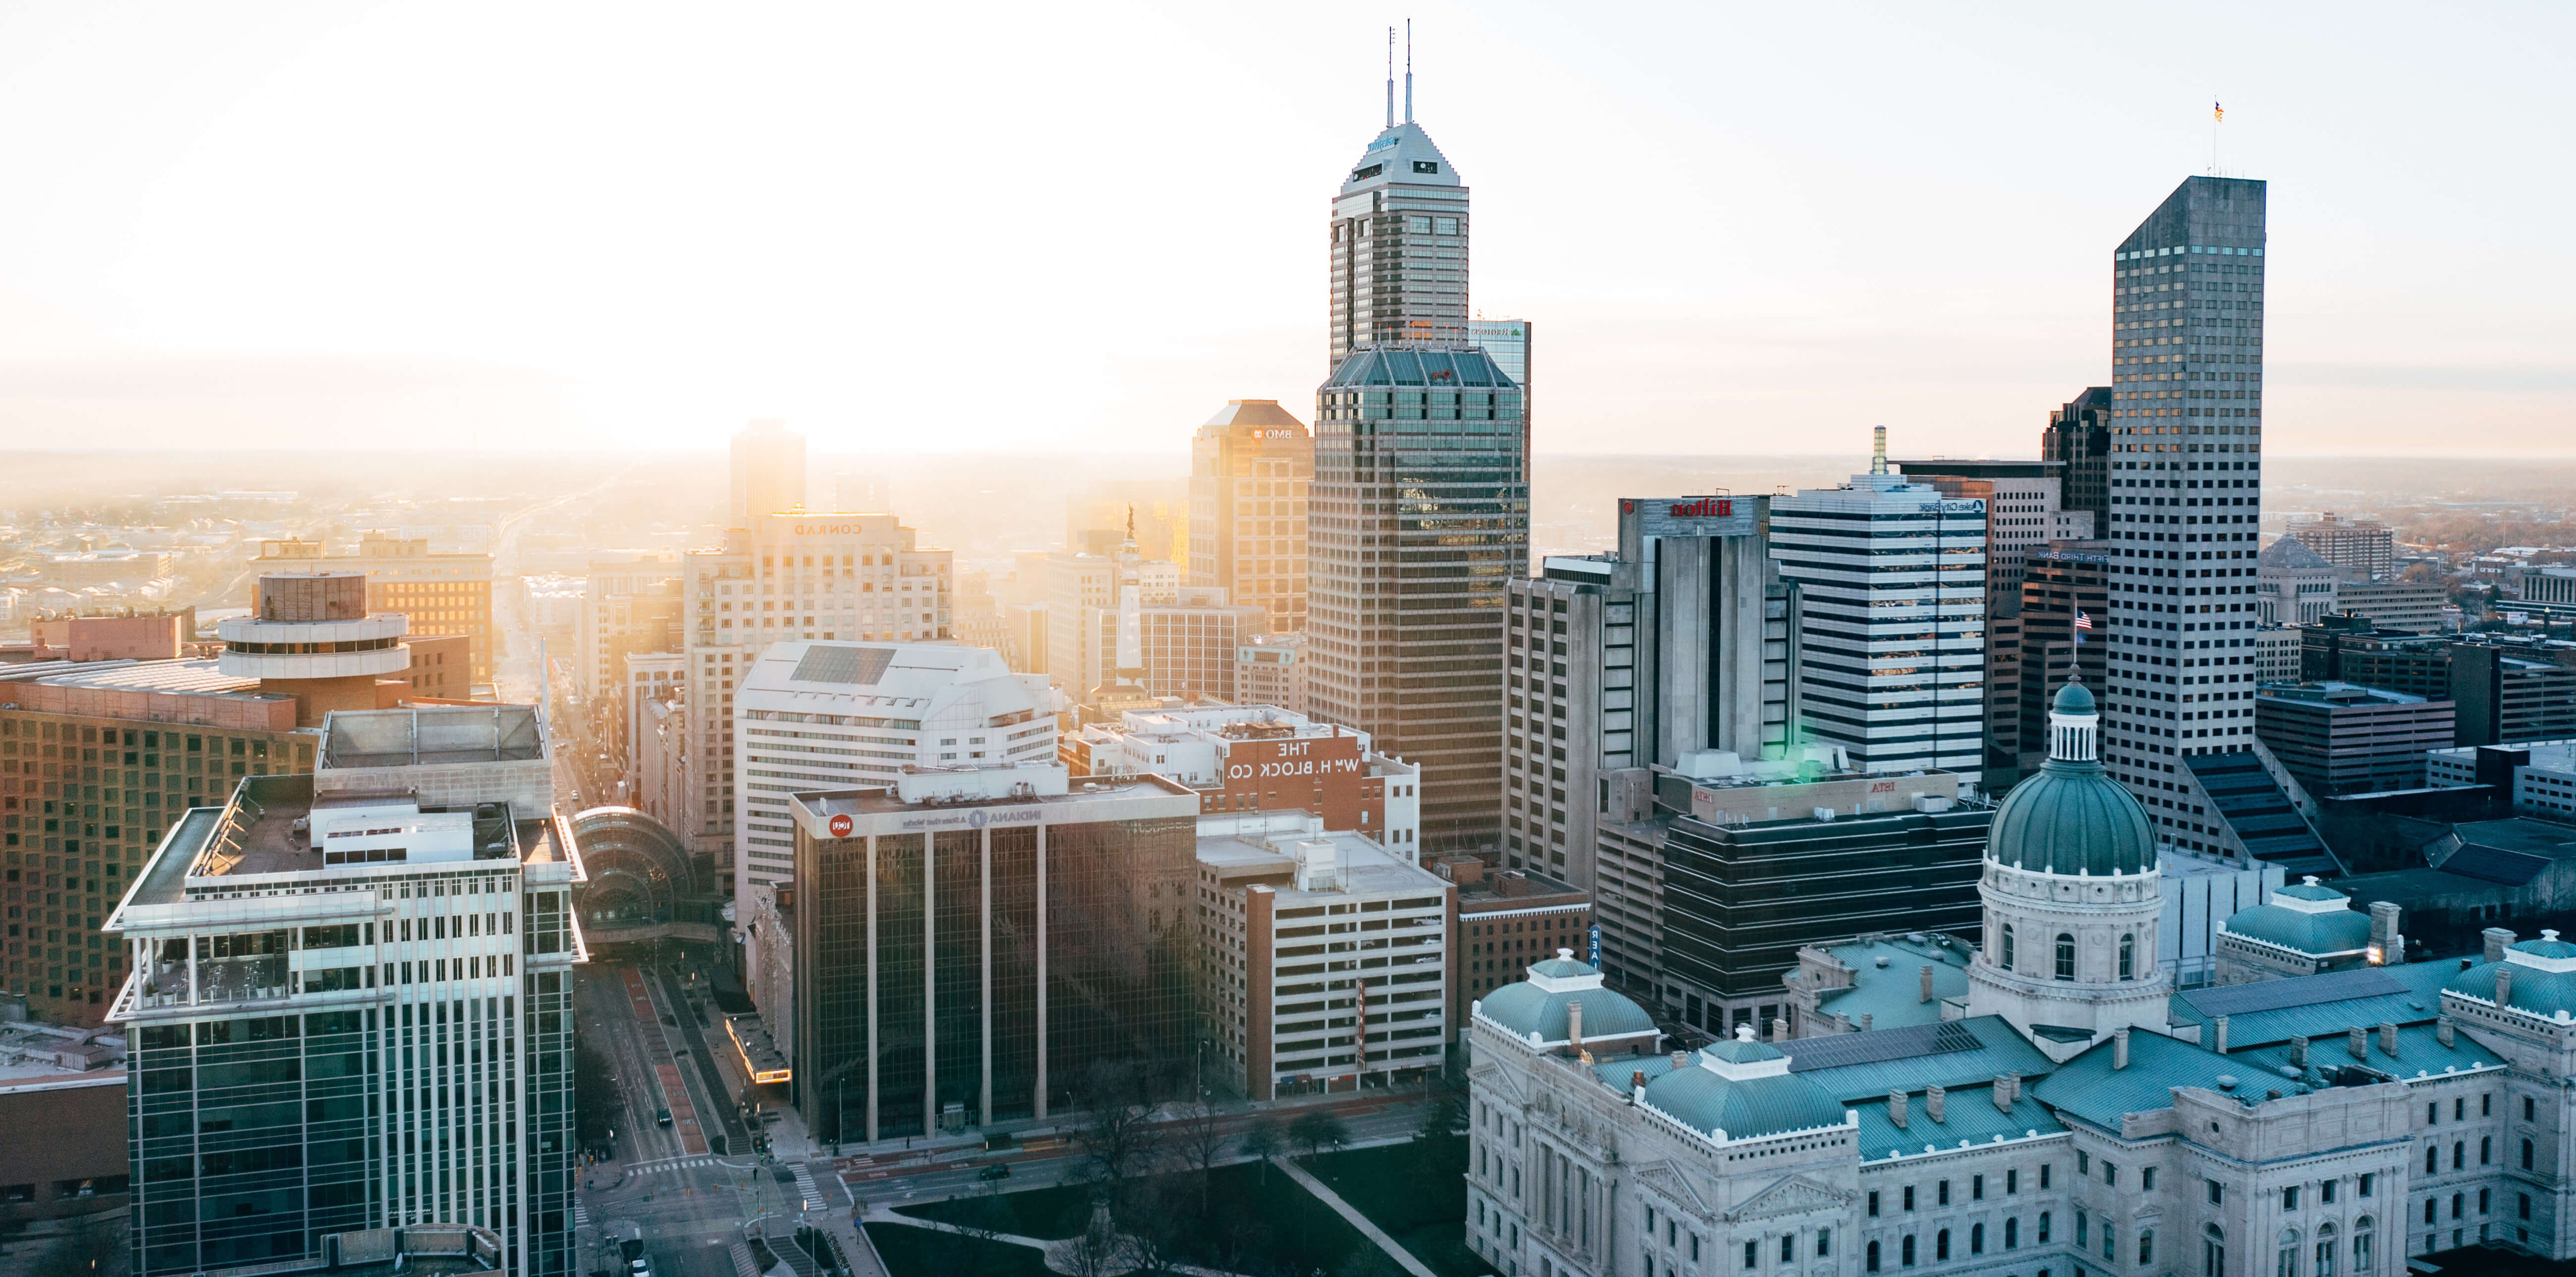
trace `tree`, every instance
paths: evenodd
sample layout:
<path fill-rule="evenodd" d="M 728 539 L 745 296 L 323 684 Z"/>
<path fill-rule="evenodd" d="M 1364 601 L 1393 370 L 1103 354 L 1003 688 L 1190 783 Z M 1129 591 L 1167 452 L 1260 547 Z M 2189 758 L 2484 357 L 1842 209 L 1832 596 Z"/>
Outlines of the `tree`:
<path fill-rule="evenodd" d="M 1097 1061 L 1088 1070 L 1075 1099 L 1086 1111 L 1074 1134 L 1086 1157 L 1081 1174 L 1102 1187 L 1113 1187 L 1150 1170 L 1161 1157 L 1162 1134 L 1150 1121 L 1150 1109 L 1144 1102 L 1148 1092 L 1146 1073 L 1131 1061 Z"/>
<path fill-rule="evenodd" d="M 1192 1106 L 1171 1128 L 1177 1150 L 1185 1161 L 1196 1171 L 1200 1190 L 1199 1210 L 1203 1215 L 1207 1209 L 1210 1184 L 1214 1162 L 1224 1155 L 1227 1143 L 1220 1116 L 1213 1106 L 1201 1102 Z"/>
<path fill-rule="evenodd" d="M 1274 1118 L 1265 1116 L 1255 1120 L 1239 1139 L 1237 1148 L 1243 1155 L 1257 1159 L 1260 1164 L 1259 1178 L 1262 1185 L 1266 1189 L 1266 1170 L 1270 1160 L 1285 1150 L 1286 1143 L 1279 1125 Z"/>
<path fill-rule="evenodd" d="M 113 1277 L 128 1270 L 130 1258 L 127 1237 L 127 1211 L 119 1211 L 95 1214 L 75 1224 L 26 1271 L 33 1277 Z"/>
<path fill-rule="evenodd" d="M 1349 1131 L 1339 1116 L 1330 1110 L 1321 1107 L 1307 1109 L 1291 1121 L 1286 1134 L 1292 1143 L 1304 1146 L 1311 1158 L 1328 1149 L 1337 1149 L 1349 1143 Z"/>

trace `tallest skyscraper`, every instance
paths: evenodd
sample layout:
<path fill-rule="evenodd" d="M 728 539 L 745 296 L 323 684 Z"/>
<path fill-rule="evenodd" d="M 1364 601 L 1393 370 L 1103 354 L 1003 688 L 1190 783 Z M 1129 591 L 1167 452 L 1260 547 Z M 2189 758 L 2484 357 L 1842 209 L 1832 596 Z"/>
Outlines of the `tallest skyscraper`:
<path fill-rule="evenodd" d="M 2196 176 L 2184 182 L 2114 250 L 2115 313 L 2109 494 L 2111 655 L 2104 721 L 2106 762 L 2158 818 L 2160 836 L 2186 848 L 2260 855 L 2230 823 L 2209 789 L 2231 787 L 2254 738 L 2254 586 L 2260 510 L 2266 183 L 2254 180 Z"/>
<path fill-rule="evenodd" d="M 1412 120 L 1409 71 L 1404 118 L 1395 118 L 1391 75 L 1388 123 L 1350 170 L 1331 204 L 1329 377 L 1318 393 L 1308 524 L 1307 707 L 1317 718 L 1369 731 L 1382 749 L 1422 766 L 1421 831 L 1426 849 L 1483 850 L 1498 842 L 1505 688 L 1505 582 L 1528 573 L 1527 429 L 1522 391 L 1487 352 L 1468 344 L 1468 190 L 1424 130 Z"/>

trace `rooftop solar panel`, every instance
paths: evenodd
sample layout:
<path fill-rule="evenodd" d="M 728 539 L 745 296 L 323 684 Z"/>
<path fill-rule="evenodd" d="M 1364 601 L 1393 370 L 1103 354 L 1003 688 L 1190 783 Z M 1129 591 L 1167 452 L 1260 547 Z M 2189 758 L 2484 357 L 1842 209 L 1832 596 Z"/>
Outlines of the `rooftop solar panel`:
<path fill-rule="evenodd" d="M 809 649 L 800 660 L 792 676 L 795 681 L 869 685 L 878 683 L 889 666 L 895 650 L 888 647 L 818 646 Z"/>
<path fill-rule="evenodd" d="M 1985 1044 L 1971 1031 L 1954 1021 L 1933 1024 L 1795 1040 L 1780 1045 L 1791 1058 L 1791 1071 L 1799 1072 L 1962 1051 L 1981 1050 Z"/>
<path fill-rule="evenodd" d="M 2270 980 L 2203 990 L 2182 995 L 2185 1002 L 2205 1016 L 2237 1015 L 2409 992 L 2408 986 L 2384 970 L 2361 969 L 2289 979 Z"/>

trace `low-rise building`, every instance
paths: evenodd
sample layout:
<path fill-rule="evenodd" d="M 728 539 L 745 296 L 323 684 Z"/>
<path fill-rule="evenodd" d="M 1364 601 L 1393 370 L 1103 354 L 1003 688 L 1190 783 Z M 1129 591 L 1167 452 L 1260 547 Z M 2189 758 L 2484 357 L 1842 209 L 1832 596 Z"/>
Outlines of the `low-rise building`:
<path fill-rule="evenodd" d="M 2415 787 L 2423 783 L 2425 753 L 2452 740 L 2455 731 L 2453 702 L 2341 682 L 2262 685 L 2256 696 L 2257 737 L 2300 784 L 2313 794 L 2340 794 Z"/>
<path fill-rule="evenodd" d="M 1525 870 L 1494 870 L 1477 856 L 1453 855 L 1441 858 L 1430 868 L 1453 888 L 1451 1027 L 1462 1042 L 1469 1008 L 1474 1001 L 1519 978 L 1532 959 L 1562 950 L 1585 955 L 1597 965 L 1599 934 L 1593 923 L 1591 894 L 1561 881 Z"/>
<path fill-rule="evenodd" d="M 1159 775 L 1198 791 L 1206 813 L 1302 810 L 1322 819 L 1327 830 L 1358 832 L 1404 860 L 1419 860 L 1420 770 L 1416 765 L 1372 751 L 1366 732 L 1322 722 L 1274 706 L 1217 704 L 1125 711 L 1114 721 L 1089 723 L 1061 740 L 1060 753 L 1074 774 L 1096 778 Z"/>
<path fill-rule="evenodd" d="M 1323 821 L 1298 812 L 1203 816 L 1196 848 L 1199 997 L 1212 1023 L 1228 1086 L 1251 1099 L 1402 1084 L 1436 1072 L 1446 1058 L 1451 946 L 1450 884 L 1362 835 L 1325 832 Z"/>
<path fill-rule="evenodd" d="M 2296 538 L 2284 536 L 2264 548 L 2258 557 L 2256 590 L 2259 624 L 2265 627 L 2313 624 L 2340 610 L 2336 607 L 2338 576 L 2336 566 Z"/>
<path fill-rule="evenodd" d="M 2306 876 L 2300 884 L 2278 888 L 2267 903 L 2238 911 L 2229 917 L 2221 931 L 2216 982 L 2225 985 L 2404 962 L 2404 940 L 2397 930 L 2400 908 L 2392 902 L 2373 902 L 2367 914 L 2353 910 L 2350 896 L 2323 886 L 2315 876 Z"/>
<path fill-rule="evenodd" d="M 2496 785 L 2507 788 L 2515 814 L 2576 825 L 2576 737 L 2495 746 L 2436 749 L 2426 753 L 2428 785 Z"/>
<path fill-rule="evenodd" d="M 0 1141 L 0 1228 L 16 1229 L 33 1220 L 86 1214 L 128 1206 L 131 1169 L 128 1156 L 126 1040 L 112 1029 L 30 1023 L 26 999 L 0 996 L 0 1130 L 12 1135 Z"/>

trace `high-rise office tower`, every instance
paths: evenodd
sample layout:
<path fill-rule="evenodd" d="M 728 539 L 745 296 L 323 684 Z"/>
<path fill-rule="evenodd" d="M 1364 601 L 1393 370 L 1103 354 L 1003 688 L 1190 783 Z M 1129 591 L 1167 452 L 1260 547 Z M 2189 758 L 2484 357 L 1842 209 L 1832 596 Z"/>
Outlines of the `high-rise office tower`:
<path fill-rule="evenodd" d="M 310 774 L 249 776 L 234 784 L 228 801 L 182 813 L 104 925 L 110 943 L 125 948 L 130 970 L 107 1018 L 128 1035 L 133 1122 L 134 1272 L 148 1277 L 351 1258 L 348 1236 L 368 1230 L 481 1230 L 507 1273 L 559 1277 L 574 1271 L 571 966 L 585 960 L 568 893 L 586 878 L 565 817 L 554 808 L 553 759 L 534 707 L 494 705 L 335 712 Z"/>
<path fill-rule="evenodd" d="M 1531 402 L 1532 325 L 1526 319 L 1477 319 L 1469 320 L 1467 327 L 1467 343 L 1485 349 L 1500 370 L 1522 389 L 1525 416 Z"/>
<path fill-rule="evenodd" d="M 1584 889 L 1607 893 L 1611 887 L 1596 877 L 1595 851 L 1606 776 L 1656 767 L 1691 768 L 1702 751 L 1726 751 L 1743 760 L 1784 757 L 1793 713 L 1790 672 L 1797 666 L 1794 594 L 1765 553 L 1769 497 L 1621 498 L 1615 553 L 1546 558 L 1539 577 L 1508 582 L 1506 609 L 1506 715 L 1502 804 L 1504 867 L 1546 873 Z"/>
<path fill-rule="evenodd" d="M 1528 548 L 1527 419 L 1520 389 L 1486 352 L 1467 345 L 1468 191 L 1411 116 L 1409 84 L 1405 120 L 1395 122 L 1391 78 L 1389 124 L 1356 164 L 1331 205 L 1331 376 L 1318 392 L 1313 486 L 1308 518 L 1308 711 L 1320 720 L 1355 726 L 1424 770 L 1423 837 L 1427 850 L 1492 847 L 1499 834 L 1496 788 L 1503 721 L 1502 619 L 1506 582 L 1526 577 Z"/>
<path fill-rule="evenodd" d="M 2345 573 L 2344 579 L 2375 580 L 2395 575 L 2394 534 L 2391 528 L 2374 520 L 2347 518 L 2330 511 L 2318 519 L 2290 524 L 2288 535 Z"/>
<path fill-rule="evenodd" d="M 1402 346 L 1362 348 L 1319 391 L 1316 472 L 1310 518 L 1308 713 L 1369 732 L 1384 749 L 1424 768 L 1423 836 L 1431 850 L 1472 849 L 1493 844 L 1499 832 L 1495 788 L 1501 770 L 1503 613 L 1508 583 L 1526 577 L 1528 548 L 1527 434 L 1517 390 L 1479 349 Z"/>
<path fill-rule="evenodd" d="M 1187 580 L 1191 585 L 1222 588 L 1233 604 L 1259 607 L 1267 614 L 1266 633 L 1293 633 L 1305 624 L 1307 500 L 1313 472 L 1314 440 L 1308 428 L 1274 400 L 1234 400 L 1199 428 L 1192 444 Z"/>
<path fill-rule="evenodd" d="M 2089 387 L 2075 399 L 2051 411 L 2048 425 L 2043 432 L 2040 454 L 2043 460 L 2059 464 L 2061 481 L 2059 507 L 2065 511 L 2090 513 L 2095 537 L 2109 526 L 2108 481 L 2113 395 L 2111 386 Z"/>
<path fill-rule="evenodd" d="M 1987 501 L 1976 498 L 1951 498 L 1932 485 L 1889 472 L 1882 427 L 1872 468 L 1843 487 L 1772 497 L 1771 549 L 1783 577 L 1800 583 L 1802 594 L 1801 729 L 1796 739 L 1844 746 L 1854 769 L 1876 772 L 1937 768 L 1974 773 L 1984 753 Z"/>
<path fill-rule="evenodd" d="M 1469 322 L 1469 191 L 1423 129 L 1412 118 L 1410 75 L 1408 70 L 1404 120 L 1394 118 L 1391 73 L 1387 124 L 1353 167 L 1332 204 L 1329 363 L 1336 370 L 1351 351 L 1367 345 L 1400 342 L 1464 343 Z"/>
<path fill-rule="evenodd" d="M 756 419 L 731 439 L 728 528 L 747 528 L 756 516 L 803 509 L 806 504 L 806 441 L 802 435 L 789 430 L 781 419 Z"/>
<path fill-rule="evenodd" d="M 2103 756 L 2113 775 L 2144 797 L 2162 836 L 2188 849 L 2245 851 L 2194 778 L 2190 757 L 2248 751 L 2254 736 L 2256 579 L 2259 517 L 2266 184 L 2256 180 L 2192 176 L 2114 250 L 2114 418 L 2108 538 L 2111 543 L 2109 685 L 2103 708 Z"/>

